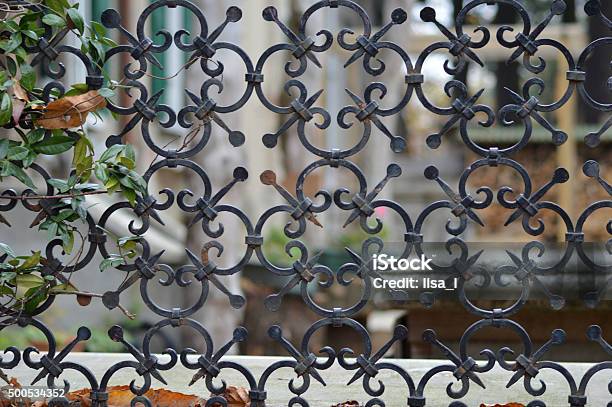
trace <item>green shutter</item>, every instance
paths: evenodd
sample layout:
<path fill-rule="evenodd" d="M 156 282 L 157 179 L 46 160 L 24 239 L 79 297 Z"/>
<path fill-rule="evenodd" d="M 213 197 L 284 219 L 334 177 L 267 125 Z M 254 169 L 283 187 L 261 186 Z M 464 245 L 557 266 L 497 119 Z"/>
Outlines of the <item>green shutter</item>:
<path fill-rule="evenodd" d="M 165 28 L 165 22 L 166 8 L 162 7 L 155 10 L 150 17 L 151 23 L 151 37 L 154 37 L 157 32 Z M 152 75 L 155 75 L 152 79 L 152 94 L 156 93 L 165 87 L 165 81 L 161 79 L 157 79 L 156 77 L 163 77 L 167 75 L 164 70 L 152 65 Z M 156 53 L 155 56 L 162 66 L 165 67 L 165 63 L 166 57 L 165 53 Z M 161 103 L 165 103 L 166 95 L 162 94 L 160 101 Z M 152 4 L 155 0 L 151 0 Z"/>
<path fill-rule="evenodd" d="M 91 20 L 93 21 L 100 22 L 102 13 L 111 6 L 109 0 L 91 0 Z"/>

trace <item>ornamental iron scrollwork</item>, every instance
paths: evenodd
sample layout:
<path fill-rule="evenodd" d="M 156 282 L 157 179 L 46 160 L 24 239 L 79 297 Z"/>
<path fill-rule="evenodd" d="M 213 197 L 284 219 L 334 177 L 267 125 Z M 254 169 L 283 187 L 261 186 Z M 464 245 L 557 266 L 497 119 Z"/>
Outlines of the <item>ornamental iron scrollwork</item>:
<path fill-rule="evenodd" d="M 574 57 L 564 44 L 546 37 L 546 27 L 566 11 L 564 0 L 553 0 L 539 23 L 533 24 L 531 14 L 519 0 L 472 0 L 458 12 L 452 30 L 441 23 L 432 7 L 423 7 L 420 20 L 435 27 L 443 36 L 415 56 L 388 38 L 391 31 L 402 35 L 409 14 L 401 8 L 394 9 L 377 32 L 367 12 L 353 0 L 319 0 L 306 9 L 293 29 L 273 6 L 263 9 L 261 24 L 274 24 L 283 39 L 256 56 L 234 43 L 221 40 L 225 28 L 242 20 L 240 7 L 228 7 L 223 21 L 211 31 L 204 10 L 187 0 L 156 0 L 141 12 L 134 33 L 126 29 L 117 10 L 104 11 L 101 24 L 122 36 L 123 43 L 107 50 L 103 61 L 92 61 L 78 49 L 64 44 L 69 29 L 53 35 L 51 27 L 41 22 L 44 32 L 37 43 L 26 47 L 34 66 L 40 66 L 49 79 L 42 96 L 46 103 L 66 93 L 62 80 L 68 68 L 60 60 L 68 53 L 83 66 L 88 90 L 100 89 L 106 81 L 101 68 L 119 59 L 131 61 L 120 69 L 123 86 L 138 94 L 127 107 L 109 100 L 109 111 L 122 118 L 123 128 L 105 139 L 107 147 L 122 143 L 124 136 L 135 131 L 156 158 L 142 178 L 148 182 L 159 171 L 177 168 L 190 174 L 202 193 L 167 188 L 138 197 L 135 205 L 115 201 L 97 219 L 86 213 L 86 247 L 78 262 L 70 264 L 58 252 L 62 241 L 52 240 L 45 249 L 44 275 L 53 275 L 60 284 L 92 263 L 96 254 L 109 259 L 111 242 L 106 228 L 113 216 L 128 212 L 132 219 L 127 226 L 138 249 L 134 259 L 114 267 L 115 272 L 127 274 L 121 285 L 102 294 L 102 304 L 111 311 L 119 306 L 121 292 L 138 284 L 140 299 L 159 318 L 138 345 L 129 342 L 120 326 L 110 327 L 108 337 L 125 348 L 125 359 L 110 367 L 98 380 L 87 367 L 64 359 L 79 344 L 92 336 L 87 326 L 78 328 L 75 338 L 59 351 L 54 334 L 38 317 L 56 300 L 53 295 L 32 310 L 20 314 L 2 305 L 2 330 L 10 326 L 30 327 L 43 333 L 49 350 L 6 348 L 0 358 L 0 369 L 11 370 L 22 362 L 35 373 L 33 384 L 46 378 L 51 388 L 67 369 L 76 371 L 90 383 L 92 406 L 107 406 L 109 382 L 119 370 L 128 369 L 136 373 L 129 387 L 137 404 L 152 405 L 145 395 L 155 379 L 166 384 L 167 373 L 178 364 L 194 372 L 189 384 L 203 385 L 211 395 L 207 405 L 228 405 L 223 395 L 228 384 L 219 378 L 224 369 L 238 372 L 249 386 L 251 406 L 264 407 L 269 397 L 270 377 L 278 371 L 290 374 L 288 406 L 307 406 L 312 380 L 326 386 L 325 371 L 338 364 L 347 374 L 347 385 L 359 385 L 371 398 L 365 406 L 384 406 L 385 385 L 378 373 L 386 369 L 399 377 L 407 396 L 404 406 L 429 406 L 427 394 L 436 375 L 451 374 L 446 390 L 450 406 L 466 406 L 461 400 L 474 385 L 487 388 L 487 375 L 496 365 L 510 373 L 506 388 L 513 389 L 521 380 L 526 391 L 535 398 L 545 395 L 548 386 L 538 376 L 543 369 L 555 370 L 567 384 L 569 407 L 589 406 L 586 393 L 596 374 L 612 376 L 612 361 L 596 362 L 580 377 L 573 376 L 563 364 L 546 360 L 551 348 L 563 346 L 567 333 L 557 328 L 543 344 L 536 344 L 523 326 L 513 320 L 536 290 L 543 293 L 553 311 L 565 307 L 566 299 L 543 283 L 548 276 L 569 269 L 576 255 L 585 269 L 606 279 L 582 298 L 585 306 L 596 307 L 605 298 L 610 285 L 612 266 L 593 258 L 585 228 L 593 213 L 612 207 L 612 188 L 597 160 L 585 161 L 582 170 L 588 181 L 602 188 L 609 198 L 591 203 L 576 216 L 547 197 L 574 175 L 559 167 L 538 187 L 518 157 L 541 128 L 557 148 L 575 136 L 555 127 L 549 118 L 575 97 L 597 111 L 610 114 L 612 104 L 596 101 L 586 88 L 588 58 L 612 43 L 612 37 L 599 38 Z M 382 208 L 402 219 L 393 226 L 402 233 L 401 255 L 425 255 L 427 236 L 425 223 L 451 213 L 441 232 L 451 236 L 441 245 L 452 259 L 448 262 L 431 261 L 433 271 L 458 282 L 456 295 L 463 308 L 478 319 L 464 330 L 456 350 L 439 338 L 433 329 L 426 329 L 421 338 L 447 361 L 417 376 L 385 356 L 394 345 L 408 340 L 408 328 L 399 324 L 380 348 L 375 351 L 370 332 L 357 320 L 374 295 L 373 279 L 379 275 L 368 258 L 386 248 L 380 235 L 384 221 L 377 215 Z M 258 378 L 243 364 L 223 358 L 234 345 L 248 340 L 248 331 L 241 326 L 217 349 L 207 328 L 193 316 L 204 307 L 213 284 L 233 308 L 243 308 L 247 299 L 231 291 L 220 277 L 237 274 L 256 258 L 267 271 L 284 282 L 263 301 L 268 312 L 281 310 L 285 295 L 297 292 L 304 306 L 319 317 L 298 339 L 285 337 L 281 326 L 261 327 L 290 356 L 267 366 Z M 407 148 L 407 140 L 393 131 L 392 123 L 410 104 L 418 104 L 443 123 L 437 132 L 423 137 L 428 148 L 437 149 L 454 138 L 476 158 L 458 175 L 456 186 L 433 164 L 423 169 L 424 182 L 434 182 L 442 199 L 425 204 L 421 212 L 410 214 L 405 206 L 380 196 L 386 185 L 403 179 L 401 166 L 390 162 L 383 177 L 373 186 L 355 159 L 369 144 L 399 154 Z M 273 149 L 290 137 L 317 159 L 298 173 L 294 188 L 281 183 L 271 169 L 260 174 L 260 182 L 280 197 L 282 203 L 268 208 L 256 219 L 224 201 L 231 190 L 241 190 L 250 173 L 243 167 L 214 169 L 232 177 L 216 192 L 208 174 L 193 157 L 209 148 L 209 141 L 219 133 L 219 141 L 240 149 L 248 138 L 261 138 L 262 147 Z M 507 62 L 519 61 L 531 77 L 518 89 L 506 89 L 512 102 L 496 110 L 482 103 L 486 88 L 473 92 L 458 77 L 470 64 L 485 67 L 478 51 L 494 40 L 508 52 Z M 477 267 L 484 255 L 482 250 L 474 251 L 464 238 L 468 231 L 488 228 L 481 211 L 497 203 L 507 211 L 504 227 L 517 222 L 532 240 L 517 254 L 508 249 L 506 261 L 490 274 Z M 309 69 L 320 69 L 334 42 L 349 55 L 343 68 L 360 64 L 368 81 L 362 92 L 346 88 L 345 105 L 333 113 L 322 105 L 326 89 L 308 89 L 305 78 Z M 305 244 L 308 228 L 326 226 L 322 214 L 332 209 L 343 211 L 344 227 L 353 224 L 366 234 L 360 249 L 346 248 L 350 260 L 335 269 L 321 263 L 321 253 Z M 166 265 L 163 251 L 155 252 L 145 235 L 153 226 L 165 227 L 161 214 L 176 205 L 190 227 L 200 227 L 207 238 L 199 255 L 185 247 L 185 265 Z M 152 93 L 145 74 L 152 66 L 163 69 L 161 54 L 174 46 L 187 56 L 187 66 L 201 78 L 198 91 L 185 90 L 185 106 L 173 107 L 163 103 L 164 89 Z M 253 99 L 279 118 L 280 128 L 263 136 L 232 128 L 228 120 Z M 35 196 L 33 189 L 25 189 L 22 198 L 0 202 L 0 223 L 12 226 L 4 216 L 20 204 L 33 215 L 33 226 L 61 211 L 60 200 Z M 541 100 L 547 84 L 538 76 L 548 64 L 538 52 L 545 47 L 554 49 L 567 64 L 565 91 L 550 104 Z M 520 19 L 518 26 L 501 25 L 494 36 L 484 24 L 467 33 L 469 16 L 474 9 L 497 4 L 512 7 Z M 212 97 L 223 93 L 225 64 L 218 58 L 221 50 L 236 55 L 245 69 L 245 90 L 232 103 L 224 104 Z M 289 219 L 283 230 L 292 264 L 280 266 L 264 254 L 264 229 L 278 214 Z M 151 341 L 164 327 L 190 329 L 205 350 L 166 348 L 163 359 L 151 353 Z M 226 250 L 219 239 L 229 234 L 217 218 L 223 213 L 238 219 L 246 234 L 237 239 L 245 247 L 232 266 L 220 266 L 211 259 Z M 149 37 L 146 27 L 154 11 L 165 8 L 183 8 L 194 22 L 193 32 L 160 30 Z M 334 33 L 324 28 L 310 36 L 306 28 L 314 14 L 342 9 L 356 16 L 357 26 Z M 469 353 L 470 338 L 490 327 L 514 335 L 522 348 L 481 349 L 478 357 Z M 348 172 L 357 190 L 341 186 L 332 192 L 322 189 L 310 196 L 304 191 L 308 178 L 318 169 Z M 442 88 L 450 100 L 448 106 L 437 106 L 427 89 L 429 76 L 423 67 L 440 51 L 446 55 L 440 68 L 452 77 Z M 349 148 L 315 146 L 306 134 L 311 126 L 324 133 L 331 126 L 359 132 L 357 141 Z M 540 240 L 546 229 L 541 211 L 552 212 L 565 237 L 554 263 L 545 265 L 538 261 L 548 249 Z M 290 77 L 279 87 L 288 97 L 274 99 L 264 93 L 264 70 L 278 54 L 290 56 L 281 73 Z M 522 127 L 522 134 L 513 142 L 493 147 L 474 138 L 469 127 L 477 125 L 491 132 L 494 125 Z M 362 349 L 326 347 L 311 349 L 311 338 L 320 330 L 348 329 Z M 471 298 L 470 284 L 482 289 L 519 286 L 517 295 L 503 307 L 481 305 Z M 380 79 L 391 69 L 382 56 L 389 53 L 400 57 L 404 71 L 397 103 L 383 108 L 389 89 Z M 164 308 L 153 299 L 150 285 L 155 284 L 198 292 L 191 304 Z M 476 170 L 509 169 L 520 181 L 519 187 L 484 185 L 470 192 Z M 151 125 L 193 132 L 192 142 L 176 150 L 154 142 Z M 311 288 L 326 290 L 335 285 L 359 291 L 359 295 L 341 306 L 321 305 Z M 612 115 L 595 131 L 585 136 L 584 145 L 594 150 L 612 125 Z M 612 356 L 612 348 L 600 326 L 591 325 L 585 335 Z M 602 15 L 601 0 L 588 0 L 584 11 L 612 29 L 611 16 Z M 55 195 L 48 171 L 36 162 L 29 169 L 46 182 L 46 196 Z M 417 298 L 424 307 L 432 307 L 444 290 L 427 290 Z M 17 190 L 5 189 L 0 197 L 18 197 Z M 15 2 L 45 13 L 39 5 Z M 603 246 L 612 255 L 612 237 Z M 53 399 L 52 405 L 66 404 L 67 399 Z M 23 120 L 17 125 L 30 129 L 33 124 Z M 604 228 L 612 236 L 612 219 Z M 536 398 L 529 406 L 546 405 Z M 403 301 L 401 293 L 394 292 L 394 300 Z"/>

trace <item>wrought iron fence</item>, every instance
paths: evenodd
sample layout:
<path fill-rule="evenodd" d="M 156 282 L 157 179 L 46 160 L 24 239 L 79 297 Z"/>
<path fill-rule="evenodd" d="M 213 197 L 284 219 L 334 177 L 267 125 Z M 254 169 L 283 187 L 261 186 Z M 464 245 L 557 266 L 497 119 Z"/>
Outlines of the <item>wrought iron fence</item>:
<path fill-rule="evenodd" d="M 101 19 L 106 28 L 121 31 L 127 42 L 107 51 L 106 61 L 124 53 L 138 63 L 140 70 L 124 69 L 126 84 L 141 91 L 131 106 L 108 105 L 112 113 L 129 118 L 121 133 L 107 137 L 107 147 L 119 143 L 127 132 L 138 128 L 146 145 L 160 157 L 143 175 L 147 182 L 159 169 L 183 167 L 197 175 L 205 192 L 194 201 L 191 191 L 163 189 L 164 202 L 149 195 L 132 207 L 127 201 L 111 205 L 98 220 L 87 215 L 88 246 L 78 264 L 65 266 L 55 253 L 62 244 L 54 239 L 46 248 L 47 263 L 42 273 L 59 279 L 90 264 L 96 253 L 109 257 L 105 224 L 118 210 L 130 210 L 143 224 L 129 226 L 142 249 L 132 263 L 115 267 L 132 276 L 116 290 L 105 293 L 103 303 L 109 309 L 117 308 L 122 290 L 139 283 L 143 303 L 161 319 L 147 331 L 141 350 L 124 340 L 122 327 L 114 326 L 107 333 L 112 340 L 123 343 L 129 354 L 98 378 L 85 366 L 64 360 L 77 343 L 91 337 L 88 327 L 79 328 L 76 339 L 59 351 L 52 331 L 36 317 L 53 306 L 53 295 L 31 312 L 17 314 L 3 307 L 3 325 L 33 326 L 45 335 L 50 350 L 41 356 L 36 348 L 8 348 L 0 360 L 0 369 L 12 369 L 22 361 L 52 387 L 67 369 L 80 372 L 90 384 L 92 405 L 106 406 L 109 380 L 121 369 L 131 369 L 145 381 L 141 387 L 131 384 L 135 402 L 151 405 L 144 393 L 150 388 L 152 377 L 164 382 L 164 374 L 179 363 L 205 379 L 207 389 L 215 395 L 207 403 L 225 405 L 224 386 L 214 382 L 220 372 L 233 368 L 248 381 L 251 406 L 265 406 L 270 375 L 282 369 L 301 378 L 299 384 L 291 381 L 289 405 L 308 406 L 307 395 L 312 379 L 324 384 L 323 372 L 337 362 L 372 397 L 367 406 L 384 405 L 384 384 L 372 385 L 379 371 L 390 370 L 402 377 L 408 395 L 406 406 L 426 406 L 425 392 L 433 376 L 451 371 L 459 385 L 445 390 L 457 407 L 472 385 L 485 386 L 486 374 L 497 364 L 513 374 L 508 387 L 523 379 L 524 388 L 537 399 L 547 388 L 532 382 L 544 368 L 559 371 L 568 385 L 568 404 L 575 407 L 587 405 L 586 389 L 595 374 L 612 370 L 612 360 L 593 364 L 582 377 L 575 377 L 560 363 L 544 360 L 549 349 L 564 342 L 566 332 L 554 329 L 548 342 L 537 349 L 526 330 L 511 317 L 521 311 L 541 277 L 564 268 L 575 254 L 593 273 L 610 273 L 610 264 L 600 264 L 590 256 L 583 227 L 593 212 L 612 207 L 612 199 L 590 203 L 575 220 L 557 203 L 543 200 L 553 185 L 568 181 L 569 174 L 563 167 L 556 170 L 548 183 L 536 189 L 527 170 L 514 159 L 528 144 L 537 125 L 549 132 L 554 145 L 563 145 L 569 136 L 545 119 L 545 113 L 559 110 L 573 97 L 602 112 L 611 112 L 612 105 L 596 101 L 585 88 L 587 58 L 612 42 L 612 36 L 590 43 L 577 58 L 562 43 L 546 37 L 545 27 L 566 10 L 563 0 L 552 1 L 545 17 L 536 25 L 519 0 L 472 0 L 457 14 L 454 30 L 438 22 L 434 8 L 424 7 L 420 19 L 435 26 L 448 40 L 430 44 L 414 59 L 398 44 L 383 39 L 389 30 L 402 30 L 408 13 L 396 8 L 386 23 L 375 33 L 368 13 L 352 0 L 321 0 L 304 12 L 295 31 L 281 20 L 274 6 L 263 9 L 263 20 L 277 26 L 287 38 L 256 57 L 233 43 L 218 40 L 226 25 L 238 23 L 243 15 L 238 7 L 229 7 L 223 24 L 211 31 L 204 11 L 187 0 L 161 0 L 151 3 L 140 16 L 135 34 L 124 28 L 117 10 L 106 10 Z M 363 253 L 350 252 L 353 260 L 334 270 L 318 263 L 318 258 L 300 239 L 317 216 L 335 206 L 347 213 L 347 223 L 358 221 L 365 232 L 375 235 L 383 228 L 374 210 L 383 206 L 402 217 L 404 235 L 403 254 L 423 253 L 423 222 L 449 209 L 456 220 L 445 225 L 452 237 L 445 244 L 460 251 L 454 263 L 432 267 L 459 279 L 458 296 L 465 309 L 481 319 L 465 329 L 457 353 L 438 340 L 433 329 L 423 332 L 423 340 L 437 347 L 449 362 L 435 367 L 418 379 L 393 362 L 380 360 L 393 344 L 407 339 L 407 328 L 398 325 L 388 343 L 375 352 L 368 330 L 353 318 L 368 302 L 373 293 L 370 253 L 382 250 L 383 240 L 373 237 L 363 242 Z M 269 311 L 277 311 L 289 290 L 298 286 L 305 306 L 320 316 L 297 345 L 284 338 L 281 326 L 265 327 L 271 339 L 281 344 L 291 358 L 271 364 L 259 378 L 245 366 L 221 359 L 234 344 L 248 340 L 246 329 L 238 327 L 225 345 L 214 347 L 208 329 L 190 316 L 205 306 L 211 284 L 220 289 L 235 309 L 244 306 L 246 300 L 225 288 L 219 277 L 239 273 L 254 255 L 272 274 L 289 277 L 287 285 L 264 301 Z M 215 192 L 206 172 L 190 158 L 205 149 L 213 132 L 225 130 L 233 147 L 242 145 L 247 137 L 258 137 L 228 128 L 223 117 L 240 110 L 252 97 L 285 120 L 276 133 L 263 135 L 263 145 L 272 149 L 290 128 L 295 127 L 302 147 L 319 158 L 298 175 L 294 194 L 284 189 L 270 170 L 261 174 L 261 182 L 276 189 L 286 202 L 267 209 L 259 219 L 249 219 L 241 209 L 223 203 L 224 196 L 248 177 L 247 168 L 234 168 L 232 182 Z M 419 103 L 434 115 L 449 118 L 441 130 L 425 139 L 431 149 L 439 148 L 450 128 L 457 127 L 464 146 L 479 156 L 460 174 L 458 186 L 447 184 L 433 165 L 423 169 L 425 177 L 438 183 L 449 199 L 429 203 L 415 219 L 398 203 L 377 197 L 387 182 L 402 175 L 400 166 L 390 163 L 385 178 L 372 188 L 361 169 L 351 160 L 371 142 L 401 153 L 407 142 L 389 130 L 386 120 L 399 114 L 411 103 Z M 545 250 L 540 242 L 532 242 L 491 280 L 485 276 L 482 285 L 505 285 L 502 275 L 513 275 L 523 288 L 513 304 L 504 308 L 482 309 L 472 303 L 464 286 L 475 276 L 473 266 L 477 258 L 460 236 L 471 226 L 486 227 L 477 212 L 492 205 L 495 199 L 511 213 L 506 224 L 521 220 L 525 232 L 538 238 L 546 227 L 537 214 L 544 209 L 556 213 L 566 232 L 561 256 L 552 267 L 539 266 L 532 252 Z M 426 96 L 424 63 L 435 50 L 450 54 L 443 68 L 450 76 L 461 72 L 469 62 L 482 65 L 478 50 L 491 42 L 491 31 L 484 25 L 469 34 L 464 30 L 469 13 L 477 7 L 496 3 L 510 5 L 520 15 L 521 31 L 502 25 L 495 38 L 510 53 L 508 62 L 522 58 L 522 66 L 534 75 L 519 92 L 510 91 L 515 102 L 496 110 L 479 103 L 482 91 L 473 95 L 460 80 L 449 80 L 444 89 L 454 95 L 449 106 L 437 106 Z M 347 90 L 351 103 L 339 111 L 335 120 L 342 129 L 361 125 L 362 135 L 355 145 L 347 149 L 315 147 L 305 134 L 307 125 L 326 130 L 332 123 L 332 114 L 317 104 L 322 91 L 309 90 L 300 79 L 311 65 L 321 66 L 318 55 L 329 50 L 334 41 L 351 55 L 344 65 L 360 64 L 373 81 L 388 69 L 377 56 L 383 49 L 399 55 L 405 67 L 403 96 L 392 108 L 380 105 L 388 89 L 383 83 L 372 81 L 361 95 Z M 160 213 L 175 203 L 193 218 L 190 225 L 201 226 L 210 240 L 205 249 L 224 250 L 216 239 L 224 234 L 223 225 L 213 226 L 220 213 L 235 215 L 245 226 L 244 253 L 235 265 L 225 268 L 187 251 L 189 263 L 177 268 L 164 264 L 162 255 L 153 253 L 143 235 Z M 150 65 L 159 65 L 156 55 L 173 46 L 191 56 L 204 74 L 200 94 L 188 93 L 190 104 L 176 111 L 160 102 L 160 93 L 150 94 L 143 75 Z M 85 66 L 89 90 L 101 88 L 105 81 L 100 67 L 49 31 L 30 52 L 51 80 L 44 88 L 49 101 L 54 88 L 63 93 L 65 68 L 53 71 L 50 64 L 64 54 L 75 54 Z M 299 251 L 300 257 L 289 267 L 276 266 L 264 256 L 262 230 L 273 214 L 287 214 L 295 221 L 284 228 L 291 249 Z M 235 53 L 244 63 L 246 87 L 241 97 L 227 106 L 216 102 L 211 93 L 222 89 L 223 64 L 211 62 L 220 49 Z M 157 45 L 144 33 L 147 21 L 156 8 L 187 8 L 198 23 L 191 38 L 186 31 L 162 32 L 163 43 Z M 566 90 L 558 100 L 546 105 L 540 98 L 547 84 L 535 75 L 545 70 L 546 60 L 532 61 L 542 47 L 553 47 L 568 63 Z M 168 349 L 169 361 L 163 363 L 149 351 L 150 342 L 163 327 L 191 327 L 207 349 L 195 358 L 191 349 Z M 523 136 L 508 148 L 483 146 L 470 137 L 469 126 L 479 114 L 486 118 L 478 123 L 486 128 L 499 121 L 523 124 Z M 286 106 L 275 105 L 264 92 L 264 68 L 271 57 L 288 51 L 294 59 L 283 68 L 290 78 L 283 88 L 294 97 Z M 359 183 L 358 190 L 319 191 L 314 198 L 306 195 L 303 183 L 316 168 L 347 169 Z M 488 326 L 513 332 L 522 344 L 522 350 L 482 350 L 480 362 L 465 350 L 472 335 Z M 337 35 L 323 28 L 314 36 L 307 35 L 306 24 L 318 10 L 344 8 L 357 15 L 362 25 L 360 34 L 344 28 Z M 192 129 L 194 117 L 204 124 L 195 143 L 181 151 L 156 144 L 149 129 L 161 112 L 167 115 L 161 126 Z M 308 285 L 358 284 L 363 286 L 361 297 L 351 306 L 326 308 L 309 295 Z M 482 186 L 471 196 L 467 182 L 477 169 L 502 166 L 516 170 L 524 184 L 520 192 L 504 186 Z M 314 352 L 308 342 L 323 327 L 352 329 L 362 342 L 363 352 L 327 347 Z M 161 285 L 201 290 L 198 298 L 190 307 L 163 308 L 150 297 L 149 284 L 162 275 Z M 52 215 L 52 199 L 27 199 L 29 189 L 22 200 L 8 200 L 0 206 L 2 212 L 12 211 L 19 203 L 34 214 Z M 598 162 L 586 161 L 582 171 L 612 196 L 612 186 L 602 178 Z M 586 334 L 610 355 L 612 350 L 598 326 L 592 325 Z M 612 125 L 612 117 L 599 130 L 584 137 L 586 146 L 597 149 L 602 134 Z M 598 0 L 587 1 L 585 11 L 612 28 L 609 18 L 601 14 Z M 606 293 L 606 286 L 588 298 L 594 306 Z M 48 181 L 50 175 L 36 162 L 30 167 Z M 435 291 L 421 297 L 426 306 L 438 295 Z M 18 196 L 15 190 L 4 190 L 2 197 Z M 381 131 L 371 141 L 373 126 Z M 612 234 L 612 222 L 606 223 L 607 234 Z M 47 196 L 58 192 L 49 184 Z M 612 252 L 612 240 L 607 240 L 606 250 Z M 545 405 L 536 399 L 529 406 Z M 68 402 L 57 398 L 55 406 Z"/>

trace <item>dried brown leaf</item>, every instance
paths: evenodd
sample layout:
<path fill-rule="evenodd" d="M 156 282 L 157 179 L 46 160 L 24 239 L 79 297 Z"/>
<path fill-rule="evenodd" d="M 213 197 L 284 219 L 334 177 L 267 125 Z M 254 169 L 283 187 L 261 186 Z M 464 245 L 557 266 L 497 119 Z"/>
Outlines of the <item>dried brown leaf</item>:
<path fill-rule="evenodd" d="M 78 294 L 76 297 L 78 304 L 82 306 L 86 306 L 90 304 L 92 300 L 92 296 L 90 295 Z"/>
<path fill-rule="evenodd" d="M 249 395 L 248 390 L 242 387 L 228 386 L 224 394 L 224 398 L 228 401 L 228 406 L 235 407 L 250 407 L 250 399 Z"/>
<path fill-rule="evenodd" d="M 19 83 L 19 82 L 15 81 L 11 87 L 14 97 L 22 101 L 29 102 L 29 98 L 26 91 L 25 91 Z"/>
<path fill-rule="evenodd" d="M 188 395 L 163 389 L 151 389 L 144 394 L 151 402 L 153 406 L 160 407 L 203 407 L 207 401 L 194 395 Z M 129 407 L 131 401 L 135 396 L 130 390 L 129 386 L 125 385 L 123 386 L 113 386 L 108 388 L 109 397 L 108 402 L 109 407 Z M 91 401 L 89 398 L 90 389 L 82 389 L 68 394 L 67 398 L 72 401 L 79 401 L 82 407 L 87 407 L 91 406 Z"/>
<path fill-rule="evenodd" d="M 520 403 L 516 403 L 512 402 L 514 403 L 501 404 L 489 405 L 485 404 L 481 404 L 480 407 L 526 407 L 522 404 Z"/>
<path fill-rule="evenodd" d="M 19 82 L 14 82 L 9 91 L 13 97 L 12 104 L 13 110 L 12 115 L 14 123 L 18 123 L 24 110 L 26 105 L 30 101 L 26 91 L 22 88 Z"/>
<path fill-rule="evenodd" d="M 107 102 L 105 98 L 99 95 L 97 90 L 93 90 L 86 93 L 79 95 L 63 97 L 52 102 L 47 105 L 41 118 L 36 121 L 36 125 L 46 129 L 67 129 L 81 126 L 86 120 L 89 113 L 96 111 L 105 107 Z"/>

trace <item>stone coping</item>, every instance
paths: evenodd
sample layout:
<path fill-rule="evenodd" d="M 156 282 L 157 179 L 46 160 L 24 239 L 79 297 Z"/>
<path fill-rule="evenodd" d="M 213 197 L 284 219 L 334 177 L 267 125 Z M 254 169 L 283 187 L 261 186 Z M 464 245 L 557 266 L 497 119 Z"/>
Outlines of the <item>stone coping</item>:
<path fill-rule="evenodd" d="M 478 406 L 482 403 L 490 404 L 512 402 L 527 403 L 535 399 L 543 400 L 548 407 L 568 406 L 567 398 L 570 392 L 568 385 L 559 372 L 543 369 L 534 381 L 534 387 L 539 387 L 539 379 L 546 381 L 547 391 L 537 399 L 526 392 L 521 379 L 508 390 L 505 386 L 512 374 L 496 365 L 494 369 L 480 376 L 487 389 L 483 389 L 471 382 L 468 395 L 460 400 L 469 406 Z M 349 400 L 356 400 L 363 404 L 371 398 L 364 391 L 361 379 L 349 386 L 346 385 L 354 372 L 345 370 L 336 363 L 321 374 L 327 385 L 323 386 L 312 379 L 310 390 L 304 395 L 312 407 L 326 407 Z M 170 370 L 160 372 L 169 385 L 167 386 L 152 378 L 152 388 L 166 388 L 170 390 L 207 397 L 209 393 L 201 379 L 192 386 L 187 386 L 195 372 L 179 364 Z M 74 352 L 64 359 L 85 365 L 100 379 L 109 366 L 123 360 L 134 360 L 130 354 L 104 353 L 82 353 Z M 282 368 L 271 376 L 266 387 L 268 406 L 286 406 L 291 394 L 288 389 L 289 381 L 296 378 L 291 368 Z M 384 383 L 385 391 L 382 397 L 387 406 L 406 406 L 407 388 L 397 373 L 382 369 L 376 378 Z M 427 406 L 445 406 L 454 401 L 445 394 L 448 383 L 455 383 L 454 389 L 461 388 L 450 372 L 443 372 L 431 379 L 426 388 Z M 592 377 L 587 390 L 588 406 L 598 407 L 605 406 L 612 398 L 608 390 L 608 384 L 612 379 L 611 370 L 604 370 Z M 276 361 L 289 359 L 284 357 L 227 356 L 223 360 L 234 361 L 248 368 L 257 380 L 267 367 Z M 392 361 L 406 370 L 417 384 L 421 377 L 431 368 L 447 362 L 439 360 L 423 359 L 393 359 Z M 15 368 L 4 372 L 10 377 L 15 377 L 26 386 L 35 376 L 35 372 L 24 365 L 23 361 Z M 136 379 L 136 385 L 144 383 L 132 369 L 123 369 L 116 373 L 111 381 L 111 385 L 125 385 Z M 216 379 L 215 384 L 222 379 L 229 385 L 249 387 L 238 372 L 227 369 Z M 588 363 L 563 363 L 578 382 L 592 364 Z M 67 371 L 61 377 L 70 381 L 72 391 L 88 386 L 82 375 Z M 376 388 L 379 384 L 373 379 L 371 385 Z M 168 357 L 161 355 L 161 362 Z M 296 379 L 298 385 L 302 379 Z"/>

